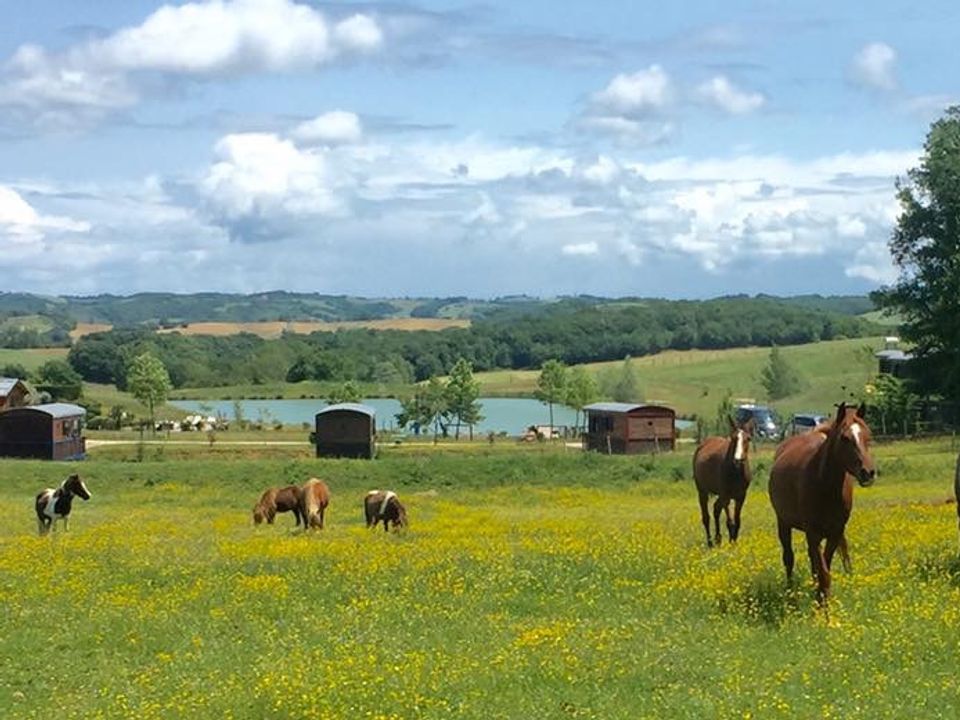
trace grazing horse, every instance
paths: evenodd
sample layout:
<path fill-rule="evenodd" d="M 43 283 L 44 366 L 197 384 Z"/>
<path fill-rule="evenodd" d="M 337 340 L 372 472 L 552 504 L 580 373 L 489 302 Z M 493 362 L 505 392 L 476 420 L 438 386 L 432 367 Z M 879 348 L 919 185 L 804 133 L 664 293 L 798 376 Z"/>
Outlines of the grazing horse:
<path fill-rule="evenodd" d="M 702 522 L 706 533 L 708 547 L 721 544 L 720 513 L 724 510 L 730 542 L 737 541 L 741 523 L 741 511 L 751 479 L 749 459 L 749 450 L 753 427 L 752 419 L 739 428 L 729 416 L 730 433 L 728 437 L 712 436 L 703 440 L 694 453 L 693 468 L 695 483 L 697 488 Z M 711 540 L 708 500 L 710 495 L 717 495 L 713 508 L 715 528 L 715 537 Z M 731 516 L 730 500 L 734 501 L 734 509 Z"/>
<path fill-rule="evenodd" d="M 846 566 L 848 561 L 844 531 L 852 509 L 854 477 L 863 488 L 873 484 L 876 473 L 874 462 L 869 450 L 871 432 L 864 419 L 865 406 L 854 409 L 841 402 L 832 424 L 819 426 L 812 432 L 791 437 L 778 446 L 770 475 L 769 494 L 776 515 L 783 562 L 788 580 L 792 580 L 794 560 L 791 531 L 797 529 L 805 532 L 812 573 L 816 579 L 818 600 L 823 603 L 830 594 L 831 577 L 830 569 L 834 553 L 839 549 Z M 820 547 L 825 539 L 825 548 Z"/>
<path fill-rule="evenodd" d="M 52 530 L 56 519 L 62 519 L 64 532 L 67 531 L 68 521 L 74 494 L 86 501 L 92 496 L 78 474 L 72 474 L 63 481 L 56 489 L 48 488 L 43 490 L 36 496 L 35 507 L 38 520 L 38 534 L 43 535 Z"/>
<path fill-rule="evenodd" d="M 385 533 L 388 529 L 391 523 L 396 531 L 409 525 L 405 508 L 400 502 L 396 494 L 392 491 L 370 490 L 364 498 L 364 510 L 367 528 L 374 528 L 382 521 Z"/>
<path fill-rule="evenodd" d="M 311 478 L 301 486 L 301 494 L 300 511 L 303 518 L 305 529 L 315 528 L 324 529 L 324 514 L 329 502 L 330 496 L 328 487 L 321 479 Z"/>
<path fill-rule="evenodd" d="M 269 524 L 273 524 L 276 513 L 293 511 L 296 521 L 296 526 L 301 525 L 301 502 L 300 498 L 301 488 L 295 484 L 280 488 L 269 488 L 262 495 L 253 509 L 253 516 L 254 524 L 258 525 L 265 521 Z"/>

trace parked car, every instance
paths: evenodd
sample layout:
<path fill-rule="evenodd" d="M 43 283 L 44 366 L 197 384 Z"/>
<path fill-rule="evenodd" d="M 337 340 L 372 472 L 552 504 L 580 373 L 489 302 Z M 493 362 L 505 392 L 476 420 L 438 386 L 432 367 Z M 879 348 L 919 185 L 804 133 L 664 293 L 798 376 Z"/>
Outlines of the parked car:
<path fill-rule="evenodd" d="M 824 415 L 813 413 L 795 413 L 792 417 L 786 430 L 786 435 L 794 435 L 808 432 L 821 423 L 826 422 L 829 418 Z"/>
<path fill-rule="evenodd" d="M 772 409 L 766 406 L 749 404 L 744 404 L 736 407 L 736 423 L 742 424 L 753 418 L 755 436 L 762 439 L 778 439 L 781 432 L 775 415 Z"/>

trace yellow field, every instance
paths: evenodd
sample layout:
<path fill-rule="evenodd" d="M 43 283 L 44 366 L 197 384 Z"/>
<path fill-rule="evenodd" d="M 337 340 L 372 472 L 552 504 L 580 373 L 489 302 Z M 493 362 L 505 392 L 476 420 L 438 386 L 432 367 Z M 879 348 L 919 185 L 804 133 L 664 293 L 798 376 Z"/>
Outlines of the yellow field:
<path fill-rule="evenodd" d="M 75 328 L 69 333 L 72 340 L 74 341 L 86 335 L 95 333 L 108 331 L 112 329 L 112 325 L 103 323 L 84 323 L 78 322 Z"/>

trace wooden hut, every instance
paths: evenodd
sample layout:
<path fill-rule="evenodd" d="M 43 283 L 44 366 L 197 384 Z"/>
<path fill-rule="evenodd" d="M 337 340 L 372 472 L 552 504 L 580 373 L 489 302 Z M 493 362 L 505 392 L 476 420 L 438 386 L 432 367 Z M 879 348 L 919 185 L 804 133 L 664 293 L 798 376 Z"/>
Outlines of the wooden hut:
<path fill-rule="evenodd" d="M 373 459 L 375 453 L 375 442 L 376 432 L 375 411 L 372 407 L 355 403 L 341 403 L 328 406 L 317 413 L 315 417 L 316 457 L 343 457 Z"/>
<path fill-rule="evenodd" d="M 583 408 L 587 416 L 587 431 L 583 437 L 584 449 L 611 454 L 631 454 L 674 450 L 676 441 L 675 411 L 667 406 L 606 402 L 590 404 Z"/>
<path fill-rule="evenodd" d="M 82 459 L 85 454 L 85 440 L 82 435 L 83 420 L 86 413 L 85 408 L 64 402 L 13 408 L 0 413 L 0 456 L 59 460 Z"/>
<path fill-rule="evenodd" d="M 12 378 L 0 377 L 0 411 L 22 406 L 27 404 L 29 391 L 24 383 L 20 380 L 16 378 Z"/>

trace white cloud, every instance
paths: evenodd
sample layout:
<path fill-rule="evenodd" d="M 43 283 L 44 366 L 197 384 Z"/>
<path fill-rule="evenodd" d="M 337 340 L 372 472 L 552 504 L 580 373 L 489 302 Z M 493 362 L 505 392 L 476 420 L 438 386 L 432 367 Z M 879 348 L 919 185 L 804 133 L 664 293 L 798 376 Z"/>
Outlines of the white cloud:
<path fill-rule="evenodd" d="M 890 46 L 882 42 L 873 42 L 861 48 L 853 58 L 851 70 L 854 79 L 859 83 L 869 88 L 887 91 L 896 89 L 895 65 L 897 57 L 896 51 Z"/>
<path fill-rule="evenodd" d="M 874 241 L 865 244 L 857 251 L 852 264 L 845 269 L 846 276 L 863 278 L 878 284 L 888 284 L 894 282 L 899 273 L 893 264 L 887 248 L 886 242 L 880 241 Z"/>
<path fill-rule="evenodd" d="M 598 254 L 599 250 L 599 246 L 597 242 L 593 241 L 588 242 L 565 244 L 561 249 L 562 254 L 570 256 L 590 256 Z"/>
<path fill-rule="evenodd" d="M 725 76 L 716 76 L 700 85 L 697 90 L 698 95 L 703 99 L 730 114 L 746 114 L 756 111 L 766 103 L 763 95 L 757 92 L 750 92 L 739 89 Z"/>
<path fill-rule="evenodd" d="M 303 122 L 291 131 L 291 137 L 299 143 L 308 144 L 334 144 L 355 143 L 361 140 L 363 133 L 359 118 L 355 113 L 339 110 L 324 113 L 309 121 Z"/>
<path fill-rule="evenodd" d="M 60 231 L 78 233 L 84 233 L 90 231 L 90 223 L 83 221 L 78 221 L 68 217 L 39 214 L 16 190 L 0 184 L 0 236 L 13 241 L 34 241 L 42 239 L 46 231 Z"/>
<path fill-rule="evenodd" d="M 208 0 L 160 7 L 138 25 L 122 28 L 103 38 L 86 42 L 55 53 L 33 45 L 22 45 L 6 64 L 0 78 L 0 105 L 24 107 L 40 112 L 96 109 L 103 111 L 131 106 L 139 102 L 138 73 L 161 73 L 177 76 L 208 77 L 222 75 L 307 70 L 328 64 L 342 57 L 376 52 L 385 40 L 376 19 L 360 13 L 335 22 L 311 6 L 289 0 Z"/>
<path fill-rule="evenodd" d="M 659 65 L 653 64 L 649 68 L 630 74 L 619 74 L 612 79 L 604 89 L 593 95 L 593 104 L 613 116 L 640 117 L 663 110 L 672 102 L 673 96 L 672 82 L 666 72 Z"/>

